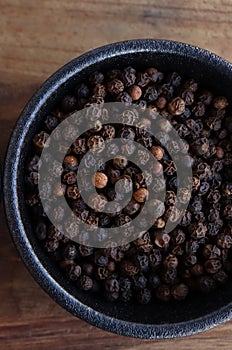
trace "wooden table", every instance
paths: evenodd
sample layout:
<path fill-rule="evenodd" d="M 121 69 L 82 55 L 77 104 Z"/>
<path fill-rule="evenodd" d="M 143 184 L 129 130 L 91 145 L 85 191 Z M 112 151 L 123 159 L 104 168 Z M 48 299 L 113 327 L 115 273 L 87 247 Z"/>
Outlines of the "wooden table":
<path fill-rule="evenodd" d="M 0 156 L 2 161 L 11 131 L 18 116 L 24 105 L 39 86 L 48 76 L 69 60 L 92 48 L 111 42 L 133 38 L 165 38 L 188 42 L 209 49 L 232 62 L 232 33 L 231 29 L 232 15 L 232 0 L 195 1 L 183 0 L 81 0 L 43 0 L 39 1 L 19 0 L 0 0 L 0 129 L 1 133 L 0 144 Z M 215 349 L 220 347 L 231 350 L 232 334 L 232 321 L 226 324 L 203 334 L 179 340 L 165 341 L 144 341 L 113 335 L 91 326 L 75 318 L 60 307 L 46 295 L 30 276 L 20 259 L 11 241 L 4 219 L 3 211 L 1 206 L 0 211 L 0 274 L 1 278 L 0 291 L 0 349 L 25 350 L 50 349 L 59 350 L 136 349 L 151 349 L 156 347 L 161 350 L 190 349 Z"/>

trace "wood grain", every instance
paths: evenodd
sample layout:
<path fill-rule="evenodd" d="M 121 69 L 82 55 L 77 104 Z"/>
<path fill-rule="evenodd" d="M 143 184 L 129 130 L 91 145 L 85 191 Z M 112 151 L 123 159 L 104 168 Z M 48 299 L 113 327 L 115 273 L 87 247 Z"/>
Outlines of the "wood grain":
<path fill-rule="evenodd" d="M 17 118 L 24 105 L 44 80 L 57 69 L 74 57 L 95 47 L 116 41 L 134 38 L 164 38 L 188 42 L 208 49 L 232 61 L 232 33 L 231 29 L 232 19 L 232 0 L 193 1 L 183 0 L 166 0 L 162 1 L 142 0 L 91 0 L 68 0 L 64 1 L 54 0 L 31 1 L 27 0 L 0 0 L 0 129 L 1 133 L 0 144 L 0 160 L 2 161 L 8 140 Z M 76 349 L 81 350 L 120 349 L 147 350 L 156 347 L 161 350 L 190 349 L 196 348 L 213 350 L 219 347 L 230 350 L 232 341 L 231 322 L 203 334 L 178 340 L 166 341 L 142 341 L 113 335 L 86 324 L 69 314 L 48 297 L 34 281 L 19 258 L 10 238 L 4 219 L 3 207 L 0 207 L 0 275 L 1 279 L 0 290 L 0 349 L 25 350 L 39 350 L 43 349 L 70 350 Z"/>

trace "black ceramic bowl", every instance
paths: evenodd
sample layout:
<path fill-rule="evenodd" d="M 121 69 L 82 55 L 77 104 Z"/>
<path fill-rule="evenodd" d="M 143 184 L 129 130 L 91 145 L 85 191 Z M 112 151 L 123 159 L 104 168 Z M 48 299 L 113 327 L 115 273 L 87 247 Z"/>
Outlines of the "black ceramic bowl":
<path fill-rule="evenodd" d="M 225 95 L 232 102 L 232 65 L 221 58 L 205 50 L 185 44 L 171 41 L 157 40 L 134 40 L 112 44 L 96 49 L 73 60 L 58 71 L 46 81 L 29 102 L 22 113 L 13 132 L 6 155 L 3 186 L 5 210 L 10 232 L 17 249 L 30 272 L 45 291 L 56 301 L 67 310 L 76 316 L 96 326 L 112 332 L 133 337 L 155 339 L 185 336 L 206 330 L 230 319 L 232 315 L 232 280 L 223 288 L 217 290 L 209 295 L 188 299 L 180 303 L 174 302 L 143 306 L 137 305 L 115 304 L 108 302 L 102 298 L 83 293 L 75 289 L 62 275 L 60 271 L 48 257 L 40 246 L 33 233 L 27 209 L 25 205 L 23 188 L 25 163 L 30 149 L 31 139 L 38 129 L 44 116 L 51 111 L 56 104 L 58 99 L 75 84 L 90 74 L 94 70 L 106 70 L 113 67 L 131 65 L 136 67 L 154 66 L 163 71 L 178 71 L 187 77 L 194 77 L 220 95 Z"/>

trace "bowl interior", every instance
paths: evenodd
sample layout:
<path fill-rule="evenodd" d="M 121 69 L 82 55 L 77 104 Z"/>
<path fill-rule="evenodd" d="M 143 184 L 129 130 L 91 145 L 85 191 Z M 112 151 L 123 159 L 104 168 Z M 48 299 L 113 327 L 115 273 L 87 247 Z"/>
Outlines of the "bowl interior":
<path fill-rule="evenodd" d="M 231 303 L 232 287 L 232 280 L 226 286 L 218 289 L 209 295 L 192 296 L 181 302 L 157 303 L 142 306 L 119 303 L 113 304 L 98 296 L 81 292 L 65 279 L 57 267 L 46 255 L 34 235 L 29 215 L 25 203 L 23 190 L 25 164 L 30 153 L 31 140 L 35 132 L 39 129 L 42 119 L 53 109 L 60 97 L 95 70 L 105 71 L 112 68 L 130 65 L 143 69 L 146 67 L 153 66 L 164 72 L 178 71 L 184 78 L 194 78 L 204 86 L 221 95 L 225 95 L 232 102 L 232 72 L 230 66 L 226 64 L 215 56 L 211 56 L 206 53 L 204 57 L 198 49 L 193 50 L 185 47 L 176 51 L 175 43 L 166 50 L 148 51 L 149 48 L 143 51 L 126 53 L 126 52 L 117 53 L 111 48 L 108 58 L 103 58 L 97 53 L 98 58 L 94 61 L 87 57 L 88 65 L 76 72 L 69 80 L 61 82 L 61 77 L 65 78 L 67 74 L 67 66 L 58 77 L 59 83 L 55 92 L 49 94 L 46 101 L 29 123 L 23 125 L 19 122 L 15 132 L 21 139 L 21 148 L 18 152 L 19 160 L 13 176 L 17 176 L 17 194 L 21 220 L 28 239 L 39 260 L 56 282 L 64 289 L 78 300 L 96 311 L 117 319 L 143 324 L 169 324 L 189 321 L 210 314 Z M 43 88 L 32 101 L 35 105 L 50 87 L 51 82 Z M 75 68 L 79 63 L 78 59 L 69 64 L 69 69 Z M 22 256 L 22 243 L 18 238 L 17 243 Z M 65 301 L 57 297 L 58 301 L 65 306 Z M 24 114 L 24 122 L 26 114 L 31 112 L 25 109 Z M 23 127 L 24 135 L 20 134 Z M 56 75 L 53 79 L 57 79 Z"/>

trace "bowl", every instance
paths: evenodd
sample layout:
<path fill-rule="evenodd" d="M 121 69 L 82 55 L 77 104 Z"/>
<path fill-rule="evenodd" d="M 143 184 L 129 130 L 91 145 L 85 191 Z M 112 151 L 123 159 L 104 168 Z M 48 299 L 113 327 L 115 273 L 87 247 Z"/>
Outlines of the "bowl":
<path fill-rule="evenodd" d="M 199 81 L 204 83 L 216 93 L 225 95 L 228 99 L 232 100 L 232 65 L 223 59 L 203 49 L 179 42 L 147 39 L 148 40 L 134 40 L 116 43 L 101 47 L 76 58 L 61 68 L 43 84 L 28 103 L 19 118 L 12 134 L 8 147 L 4 164 L 3 191 L 5 211 L 10 233 L 17 249 L 26 266 L 35 279 L 46 292 L 59 304 L 74 315 L 91 324 L 108 331 L 122 335 L 133 337 L 149 339 L 172 338 L 185 336 L 201 332 L 220 324 L 230 319 L 232 315 L 232 281 L 227 282 L 226 287 L 220 288 L 208 295 L 203 295 L 199 298 L 188 298 L 182 302 L 158 303 L 154 305 L 129 305 L 120 303 L 111 303 L 98 296 L 94 297 L 79 291 L 66 280 L 56 265 L 48 257 L 40 245 L 33 233 L 31 222 L 25 203 L 23 187 L 25 163 L 30 151 L 30 143 L 33 136 L 39 128 L 44 116 L 52 110 L 56 103 L 68 90 L 95 70 L 105 70 L 115 67 L 130 65 L 137 67 L 142 66 L 155 66 L 162 71 L 181 71 L 183 76 L 194 77 Z"/>

